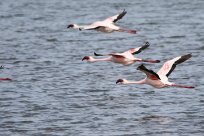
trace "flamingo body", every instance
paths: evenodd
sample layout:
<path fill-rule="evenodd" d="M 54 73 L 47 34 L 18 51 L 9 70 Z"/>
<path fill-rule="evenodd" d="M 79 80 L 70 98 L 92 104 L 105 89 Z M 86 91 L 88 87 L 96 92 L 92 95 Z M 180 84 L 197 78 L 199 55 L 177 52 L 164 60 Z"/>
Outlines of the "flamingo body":
<path fill-rule="evenodd" d="M 148 47 L 149 47 L 149 43 L 147 41 L 142 47 L 134 48 L 131 49 L 122 53 L 116 53 L 104 54 L 100 54 L 94 53 L 95 56 L 110 56 L 106 58 L 104 58 L 96 59 L 91 56 L 86 56 L 82 59 L 83 60 L 81 61 L 86 60 L 90 62 L 107 61 L 113 62 L 116 63 L 122 64 L 126 66 L 130 65 L 136 62 L 143 62 L 158 63 L 161 61 L 157 60 L 145 60 L 138 58 L 137 58 L 133 55 L 136 54 L 140 53 L 140 52 Z"/>
<path fill-rule="evenodd" d="M 106 33 L 110 33 L 116 31 L 121 32 L 125 32 L 133 34 L 136 34 L 136 30 L 125 29 L 121 28 L 120 27 L 115 25 L 115 23 L 119 20 L 123 18 L 127 12 L 124 10 L 123 12 L 117 15 L 113 16 L 101 21 L 97 21 L 89 25 L 82 25 L 72 24 L 68 25 L 67 29 L 68 28 L 72 28 L 82 30 L 94 30 Z"/>
<path fill-rule="evenodd" d="M 188 86 L 176 84 L 168 81 L 168 77 L 175 68 L 176 66 L 177 65 L 187 60 L 193 56 L 191 54 L 187 54 L 187 55 L 180 56 L 166 62 L 164 64 L 160 70 L 156 73 L 154 71 L 147 69 L 144 65 L 140 65 L 137 69 L 145 73 L 147 77 L 145 79 L 138 81 L 129 81 L 125 79 L 120 79 L 116 81 L 116 84 L 120 83 L 121 84 L 147 84 L 152 86 L 156 88 L 161 88 L 173 86 L 175 87 L 188 88 L 195 88 L 192 86 Z"/>

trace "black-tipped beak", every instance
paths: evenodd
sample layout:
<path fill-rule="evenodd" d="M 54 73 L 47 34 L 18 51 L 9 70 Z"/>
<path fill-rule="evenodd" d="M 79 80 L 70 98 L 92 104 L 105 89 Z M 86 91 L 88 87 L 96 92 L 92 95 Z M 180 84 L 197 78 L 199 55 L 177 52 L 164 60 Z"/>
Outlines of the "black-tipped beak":
<path fill-rule="evenodd" d="M 67 28 L 71 28 L 75 26 L 72 24 L 71 24 L 67 26 Z"/>
<path fill-rule="evenodd" d="M 87 60 L 90 58 L 87 56 L 85 56 L 82 60 L 82 61 Z"/>
<path fill-rule="evenodd" d="M 82 60 L 83 62 L 85 60 L 85 56 Z"/>
<path fill-rule="evenodd" d="M 142 64 L 136 68 L 138 69 L 136 70 L 141 70 L 141 68 L 144 68 L 144 65 Z"/>

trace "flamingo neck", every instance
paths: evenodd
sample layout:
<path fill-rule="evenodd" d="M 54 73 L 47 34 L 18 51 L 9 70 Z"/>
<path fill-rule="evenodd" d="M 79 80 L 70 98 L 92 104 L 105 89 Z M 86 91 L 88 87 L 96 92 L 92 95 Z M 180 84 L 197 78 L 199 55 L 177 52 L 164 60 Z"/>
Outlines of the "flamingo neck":
<path fill-rule="evenodd" d="M 144 80 L 136 81 L 128 81 L 128 80 L 123 84 L 145 84 L 145 81 Z"/>
<path fill-rule="evenodd" d="M 90 60 L 88 61 L 93 62 L 108 61 L 112 61 L 111 57 L 107 57 L 109 58 L 103 58 L 97 59 L 93 58 Z"/>

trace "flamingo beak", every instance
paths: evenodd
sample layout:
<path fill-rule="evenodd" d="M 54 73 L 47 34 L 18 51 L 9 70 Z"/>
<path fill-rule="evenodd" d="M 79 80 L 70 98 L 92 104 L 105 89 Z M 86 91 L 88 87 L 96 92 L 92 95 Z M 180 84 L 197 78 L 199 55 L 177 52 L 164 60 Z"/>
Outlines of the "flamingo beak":
<path fill-rule="evenodd" d="M 71 24 L 67 26 L 67 28 L 71 28 L 75 26 L 72 24 Z"/>
<path fill-rule="evenodd" d="M 116 82 L 116 84 L 122 83 L 124 81 L 122 79 L 118 79 Z"/>
<path fill-rule="evenodd" d="M 87 60 L 90 58 L 87 56 L 85 56 L 82 60 L 82 61 Z"/>

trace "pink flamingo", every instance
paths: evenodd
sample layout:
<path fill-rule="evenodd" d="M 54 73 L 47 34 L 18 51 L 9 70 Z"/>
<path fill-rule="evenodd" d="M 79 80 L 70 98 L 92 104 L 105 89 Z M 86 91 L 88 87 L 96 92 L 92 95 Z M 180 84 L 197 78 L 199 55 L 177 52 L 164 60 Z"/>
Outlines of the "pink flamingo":
<path fill-rule="evenodd" d="M 12 80 L 9 78 L 0 78 L 0 80 Z M 0 69 L 4 69 L 4 66 L 0 66 Z"/>
<path fill-rule="evenodd" d="M 127 12 L 124 10 L 123 12 L 119 14 L 108 18 L 102 21 L 98 21 L 93 23 L 89 25 L 83 25 L 71 24 L 66 27 L 68 28 L 72 28 L 82 30 L 94 30 L 102 32 L 109 33 L 116 31 L 121 32 L 125 32 L 133 34 L 136 34 L 136 30 L 132 30 L 121 28 L 115 25 L 115 23 L 119 20 L 123 18 L 123 17 Z"/>
<path fill-rule="evenodd" d="M 137 69 L 145 73 L 147 77 L 145 79 L 138 81 L 129 81 L 125 79 L 118 79 L 116 82 L 116 84 L 148 84 L 156 88 L 161 88 L 173 86 L 175 87 L 188 88 L 195 88 L 192 86 L 186 86 L 173 83 L 168 81 L 168 77 L 171 73 L 176 67 L 176 65 L 181 63 L 187 60 L 193 56 L 191 54 L 187 54 L 187 55 L 180 56 L 166 62 L 164 64 L 160 70 L 156 73 L 154 71 L 147 69 L 144 65 L 140 65 Z"/>
<path fill-rule="evenodd" d="M 7 78 L 0 78 L 0 80 L 11 80 L 13 79 Z"/>
<path fill-rule="evenodd" d="M 158 63 L 161 61 L 157 60 L 146 60 L 134 57 L 134 53 L 135 54 L 141 53 L 140 52 L 148 47 L 149 47 L 149 43 L 147 41 L 142 47 L 134 48 L 131 49 L 122 53 L 118 53 L 104 54 L 98 54 L 94 52 L 94 55 L 97 56 L 110 56 L 110 57 L 98 59 L 96 59 L 90 56 L 86 56 L 81 60 L 84 61 L 82 60 L 87 60 L 89 62 L 107 61 L 108 61 L 121 64 L 126 65 L 130 65 L 136 62 L 143 62 Z"/>

